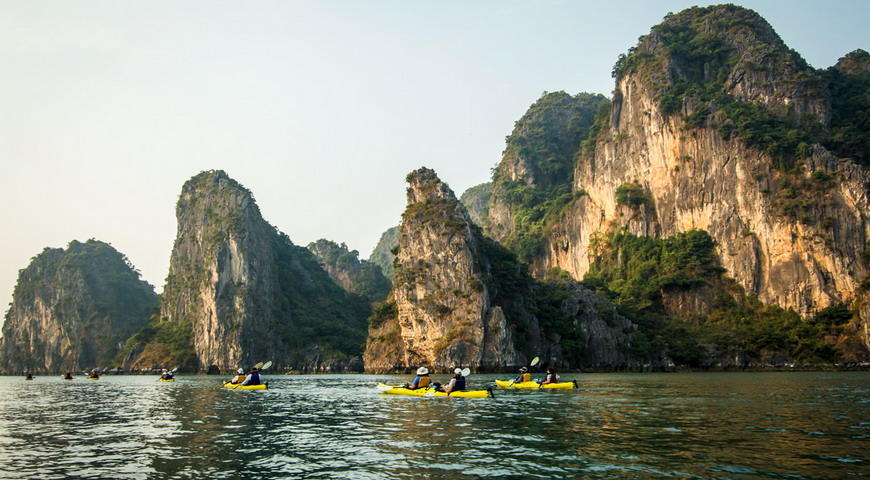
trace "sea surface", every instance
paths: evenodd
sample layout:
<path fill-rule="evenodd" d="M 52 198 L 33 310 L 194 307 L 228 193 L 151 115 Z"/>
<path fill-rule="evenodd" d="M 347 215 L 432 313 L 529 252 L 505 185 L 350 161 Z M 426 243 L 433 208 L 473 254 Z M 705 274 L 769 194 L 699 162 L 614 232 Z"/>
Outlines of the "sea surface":
<path fill-rule="evenodd" d="M 407 381 L 409 377 L 362 375 L 271 375 L 268 391 L 232 391 L 222 388 L 218 377 L 181 375 L 175 383 L 165 383 L 146 376 L 106 376 L 98 381 L 61 381 L 59 377 L 38 377 L 30 383 L 19 377 L 0 377 L 0 478 L 212 479 L 229 478 L 262 479 L 506 478 L 529 479 L 623 478 L 734 479 L 845 479 L 870 477 L 870 373 L 768 373 L 594 374 L 563 375 L 577 380 L 581 388 L 571 391 L 495 391 L 495 398 L 479 399 L 407 397 L 378 394 L 376 381 Z M 490 385 L 495 375 L 471 375 L 471 387 Z"/>

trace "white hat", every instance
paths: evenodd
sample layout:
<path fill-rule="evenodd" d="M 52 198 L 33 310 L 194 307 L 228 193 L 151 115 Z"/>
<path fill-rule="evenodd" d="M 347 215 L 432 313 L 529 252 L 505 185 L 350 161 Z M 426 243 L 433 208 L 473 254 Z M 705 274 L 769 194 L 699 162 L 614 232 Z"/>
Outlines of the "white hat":
<path fill-rule="evenodd" d="M 425 367 L 419 367 L 417 371 L 417 375 L 427 375 L 429 372 L 427 368 Z"/>
<path fill-rule="evenodd" d="M 460 374 L 462 373 L 462 369 L 460 368 L 455 368 L 454 373 L 456 374 Z"/>
<path fill-rule="evenodd" d="M 244 374 L 244 369 L 242 368 L 240 368 L 237 370 L 238 374 Z"/>

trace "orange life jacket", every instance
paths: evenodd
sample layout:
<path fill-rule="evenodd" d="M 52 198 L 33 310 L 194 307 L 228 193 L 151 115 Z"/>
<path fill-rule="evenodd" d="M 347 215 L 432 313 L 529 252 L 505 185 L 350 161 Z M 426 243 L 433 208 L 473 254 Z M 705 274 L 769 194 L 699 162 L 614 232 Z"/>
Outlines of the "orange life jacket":
<path fill-rule="evenodd" d="M 522 374 L 522 382 L 528 382 L 532 381 L 532 374 L 527 372 Z"/>
<path fill-rule="evenodd" d="M 417 388 L 422 388 L 427 387 L 429 386 L 431 382 L 431 378 L 427 375 L 422 375 L 424 376 L 420 376 L 418 383 Z"/>

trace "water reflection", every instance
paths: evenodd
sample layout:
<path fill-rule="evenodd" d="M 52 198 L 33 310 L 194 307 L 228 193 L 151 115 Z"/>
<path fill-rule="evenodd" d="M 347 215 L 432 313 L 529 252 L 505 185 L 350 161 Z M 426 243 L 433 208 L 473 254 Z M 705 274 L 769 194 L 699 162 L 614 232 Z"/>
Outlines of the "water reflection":
<path fill-rule="evenodd" d="M 375 381 L 405 379 L 355 375 L 272 376 L 268 391 L 236 391 L 223 389 L 215 377 L 182 377 L 170 384 L 147 377 L 105 377 L 98 382 L 42 378 L 26 383 L 18 378 L 0 378 L 0 478 L 440 478 L 719 478 L 839 478 L 870 475 L 868 449 L 870 438 L 870 375 L 862 373 L 647 374 L 582 375 L 579 391 L 498 391 L 495 399 L 445 399 L 379 395 L 373 388 Z M 474 376 L 478 385 L 496 377 Z"/>

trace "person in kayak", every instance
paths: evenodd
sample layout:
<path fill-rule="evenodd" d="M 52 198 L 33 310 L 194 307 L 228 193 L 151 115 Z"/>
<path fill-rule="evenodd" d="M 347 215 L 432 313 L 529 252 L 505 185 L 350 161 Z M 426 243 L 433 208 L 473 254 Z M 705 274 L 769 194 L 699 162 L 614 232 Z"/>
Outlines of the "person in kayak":
<path fill-rule="evenodd" d="M 174 378 L 174 374 L 166 369 L 162 369 L 162 374 L 160 378 L 163 380 L 170 380 Z"/>
<path fill-rule="evenodd" d="M 244 379 L 241 384 L 242 386 L 255 385 L 260 385 L 261 383 L 259 371 L 256 367 L 252 367 L 249 374 Z"/>
<path fill-rule="evenodd" d="M 244 369 L 240 367 L 237 371 L 237 376 L 233 377 L 228 383 L 235 384 L 240 384 L 245 381 L 246 377 L 244 373 Z"/>
<path fill-rule="evenodd" d="M 464 391 L 466 388 L 466 378 L 462 374 L 462 368 L 455 368 L 453 376 L 447 386 L 443 388 L 443 391 L 449 394 L 456 391 Z"/>
<path fill-rule="evenodd" d="M 557 383 L 559 378 L 559 377 L 555 372 L 553 368 L 552 367 L 547 369 L 547 374 L 542 382 L 540 382 L 540 385 L 545 385 L 551 383 Z"/>
<path fill-rule="evenodd" d="M 406 385 L 406 388 L 411 389 L 426 388 L 430 386 L 431 380 L 428 369 L 425 367 L 419 367 L 416 373 L 417 373 L 414 379 L 411 383 Z"/>
<path fill-rule="evenodd" d="M 89 378 L 98 379 L 100 378 L 99 372 L 95 369 L 89 373 Z"/>
<path fill-rule="evenodd" d="M 73 380 L 73 376 L 72 376 L 71 372 L 66 372 L 63 378 L 65 380 Z"/>
<path fill-rule="evenodd" d="M 532 376 L 530 372 L 529 374 L 528 368 L 524 366 L 520 370 L 520 374 L 514 381 L 514 383 L 521 383 L 528 382 L 532 381 Z"/>
<path fill-rule="evenodd" d="M 34 379 L 33 375 L 29 372 L 27 372 L 26 375 L 25 380 L 32 380 Z"/>

